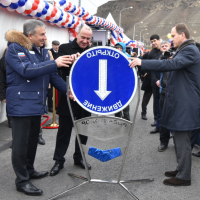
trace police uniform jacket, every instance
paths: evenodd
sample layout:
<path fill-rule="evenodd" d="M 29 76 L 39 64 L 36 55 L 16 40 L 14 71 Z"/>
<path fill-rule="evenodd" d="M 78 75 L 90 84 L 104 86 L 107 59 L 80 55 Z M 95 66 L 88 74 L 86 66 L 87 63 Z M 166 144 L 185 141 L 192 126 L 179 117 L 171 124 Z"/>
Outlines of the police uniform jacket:
<path fill-rule="evenodd" d="M 6 99 L 6 86 L 7 88 L 6 79 L 6 66 L 5 57 L 3 56 L 0 60 L 0 101 L 1 101 Z"/>
<path fill-rule="evenodd" d="M 5 57 L 7 66 L 6 70 L 7 76 L 7 88 L 6 92 L 7 108 L 7 112 L 9 116 L 16 116 L 18 117 L 43 115 L 47 111 L 46 106 L 46 100 L 48 87 L 50 83 L 60 91 L 63 93 L 66 93 L 66 85 L 62 78 L 57 75 L 57 65 L 55 61 L 50 59 L 50 57 L 48 53 L 48 49 L 42 48 L 39 51 L 24 34 L 18 31 L 11 30 L 6 33 L 6 38 L 9 43 L 9 46 Z"/>

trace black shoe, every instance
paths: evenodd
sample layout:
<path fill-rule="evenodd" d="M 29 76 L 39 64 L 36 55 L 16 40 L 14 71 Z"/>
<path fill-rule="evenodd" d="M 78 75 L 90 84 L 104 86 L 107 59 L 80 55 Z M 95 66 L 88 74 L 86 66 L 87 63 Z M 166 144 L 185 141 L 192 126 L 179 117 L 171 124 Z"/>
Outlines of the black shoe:
<path fill-rule="evenodd" d="M 49 172 L 47 171 L 39 172 L 35 171 L 31 174 L 29 174 L 29 179 L 40 179 L 45 177 L 48 176 Z"/>
<path fill-rule="evenodd" d="M 8 121 L 8 127 L 11 128 L 12 128 L 12 122 L 9 116 Z"/>
<path fill-rule="evenodd" d="M 83 169 L 85 169 L 85 165 L 83 161 L 84 160 L 74 160 L 74 165 L 78 165 L 79 166 Z M 91 170 L 91 166 L 87 163 L 88 169 L 89 170 Z"/>
<path fill-rule="evenodd" d="M 141 114 L 141 118 L 144 120 L 147 120 L 146 114 Z"/>
<path fill-rule="evenodd" d="M 50 171 L 50 176 L 54 176 L 58 174 L 60 170 L 60 168 L 61 170 L 64 166 L 63 162 L 62 164 L 56 164 L 55 162 L 55 164 Z"/>
<path fill-rule="evenodd" d="M 192 155 L 196 157 L 200 157 L 200 151 L 196 153 L 192 153 Z"/>
<path fill-rule="evenodd" d="M 48 108 L 49 113 L 50 112 L 53 112 L 53 108 Z"/>
<path fill-rule="evenodd" d="M 38 140 L 38 144 L 43 145 L 45 145 L 45 141 L 42 137 L 42 135 L 39 135 Z"/>
<path fill-rule="evenodd" d="M 31 183 L 27 183 L 26 185 L 22 186 L 16 186 L 17 191 L 22 192 L 27 195 L 34 196 L 39 196 L 43 194 L 43 191 L 37 188 Z"/>
<path fill-rule="evenodd" d="M 191 184 L 191 180 L 183 180 L 177 178 L 177 177 L 173 177 L 169 179 L 165 179 L 163 182 L 163 184 L 171 186 L 190 186 Z"/>
<path fill-rule="evenodd" d="M 165 174 L 166 177 L 176 177 L 177 173 L 178 175 L 178 170 L 174 170 L 176 171 L 166 171 Z"/>
<path fill-rule="evenodd" d="M 156 126 L 157 121 L 155 120 L 151 125 L 152 127 Z"/>
<path fill-rule="evenodd" d="M 165 151 L 168 147 L 169 146 L 162 143 L 158 146 L 158 151 L 161 152 Z"/>
<path fill-rule="evenodd" d="M 159 129 L 155 128 L 154 130 L 150 131 L 150 135 L 151 134 L 159 133 L 161 131 Z"/>

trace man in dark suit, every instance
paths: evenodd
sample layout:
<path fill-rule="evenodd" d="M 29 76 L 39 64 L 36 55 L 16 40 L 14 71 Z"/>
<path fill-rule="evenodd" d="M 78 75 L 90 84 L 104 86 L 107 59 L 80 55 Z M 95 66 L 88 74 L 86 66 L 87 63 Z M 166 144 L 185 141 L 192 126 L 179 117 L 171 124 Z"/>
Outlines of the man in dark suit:
<path fill-rule="evenodd" d="M 155 71 L 154 71 L 152 72 L 151 73 L 151 84 L 153 95 L 153 104 L 154 118 L 154 122 L 150 125 L 152 126 L 156 126 L 154 130 L 150 131 L 151 134 L 158 133 L 159 131 L 159 119 L 160 115 L 159 110 L 159 87 L 157 85 L 158 80 L 159 82 L 160 77 L 160 73 Z M 155 34 L 150 37 L 150 40 L 152 44 L 153 49 L 151 51 L 148 56 L 148 59 L 159 59 L 159 58 L 162 54 L 162 52 L 160 50 L 160 37 L 156 34 Z"/>
<path fill-rule="evenodd" d="M 58 53 L 60 42 L 56 40 L 52 41 L 52 48 L 48 51 L 51 51 L 52 55 L 54 59 L 54 60 L 58 57 Z M 48 90 L 48 110 L 49 112 L 53 112 L 53 102 L 52 97 L 53 99 L 53 88 L 51 85 L 50 88 Z"/>
<path fill-rule="evenodd" d="M 172 40 L 175 48 L 177 48 L 176 52 L 173 56 L 173 59 L 157 60 L 149 60 L 151 61 L 136 59 L 130 63 L 130 67 L 141 66 L 141 70 L 149 71 L 169 71 L 166 92 L 166 101 L 165 101 L 161 118 L 161 125 L 166 128 L 173 131 L 174 140 L 177 160 L 178 165 L 176 169 L 177 170 L 165 172 L 165 176 L 173 178 L 163 180 L 164 185 L 177 186 L 187 186 L 191 185 L 191 146 L 190 141 L 191 131 L 200 128 L 200 120 L 199 116 L 200 106 L 199 104 L 200 100 L 200 78 L 199 80 L 200 69 L 199 65 L 200 61 L 199 51 L 195 44 L 195 41 L 190 39 L 190 33 L 186 25 L 182 23 L 175 25 L 171 32 Z"/>
<path fill-rule="evenodd" d="M 54 59 L 56 59 L 58 56 L 58 54 L 60 42 L 56 40 L 52 41 L 52 48 L 50 50 Z"/>
<path fill-rule="evenodd" d="M 140 72 L 140 68 L 138 68 L 138 72 L 139 70 L 142 78 L 143 78 L 143 82 L 141 87 L 141 91 L 142 90 L 144 91 L 142 101 L 142 105 L 141 103 L 142 108 L 141 117 L 143 120 L 147 120 L 146 113 L 147 115 L 147 106 L 153 93 L 152 91 L 151 82 L 151 72 L 145 73 L 147 72 L 141 71 Z M 141 55 L 141 59 L 148 59 L 148 56 L 149 52 L 145 53 L 142 57 Z M 155 119 L 156 121 L 156 118 Z"/>
<path fill-rule="evenodd" d="M 60 94 L 59 99 L 59 104 L 57 110 L 57 114 L 59 114 L 59 127 L 57 135 L 56 145 L 53 159 L 55 160 L 55 164 L 50 172 L 50 176 L 53 176 L 59 173 L 59 170 L 62 169 L 65 161 L 64 157 L 67 151 L 69 144 L 73 125 L 66 97 L 66 95 Z M 92 37 L 92 31 L 90 27 L 86 25 L 82 25 L 78 31 L 77 38 L 71 43 L 63 44 L 60 46 L 58 56 L 68 55 L 77 54 L 77 53 L 81 54 L 89 48 L 89 43 Z M 79 106 L 75 101 L 71 100 L 71 104 L 74 116 L 76 119 L 80 119 L 84 117 L 88 117 L 92 115 L 91 114 Z M 75 146 L 75 152 L 73 156 L 74 160 L 74 164 L 79 166 L 85 170 L 85 167 L 80 150 L 78 142 L 76 137 Z M 65 69 L 65 68 L 61 69 L 62 78 L 66 81 L 66 76 L 70 76 L 69 75 L 71 67 Z M 87 140 L 87 136 L 80 135 L 80 137 L 82 144 L 86 144 Z M 88 163 L 88 169 L 91 169 L 91 167 Z"/>

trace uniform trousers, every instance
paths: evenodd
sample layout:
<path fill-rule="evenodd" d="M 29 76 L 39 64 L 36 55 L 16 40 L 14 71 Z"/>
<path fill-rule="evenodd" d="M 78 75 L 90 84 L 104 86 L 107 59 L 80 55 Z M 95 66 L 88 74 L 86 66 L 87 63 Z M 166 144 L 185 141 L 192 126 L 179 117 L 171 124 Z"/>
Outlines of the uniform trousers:
<path fill-rule="evenodd" d="M 156 99 L 157 113 L 157 117 L 156 128 L 159 129 L 160 129 L 160 115 L 161 117 L 160 112 L 160 99 L 161 98 L 157 97 L 156 97 L 155 101 Z"/>
<path fill-rule="evenodd" d="M 162 126 L 160 126 L 160 142 L 165 145 L 168 146 L 168 145 L 170 138 L 170 130 L 169 130 L 166 128 Z M 165 96 L 161 95 L 160 98 L 160 117 L 162 117 L 162 113 L 165 100 Z"/>
<path fill-rule="evenodd" d="M 178 166 L 177 167 L 178 173 L 176 177 L 182 180 L 191 180 L 191 145 L 190 143 L 191 131 L 174 131 L 173 133 L 174 139 L 175 149 Z"/>
<path fill-rule="evenodd" d="M 198 143 L 199 133 L 200 135 L 200 129 L 196 129 L 192 131 L 191 134 L 191 147 L 193 150 L 194 145 Z"/>
<path fill-rule="evenodd" d="M 146 116 L 147 110 L 147 106 L 149 102 L 152 95 L 152 90 L 148 91 L 144 91 L 143 97 L 142 100 L 142 113 L 140 114 L 145 114 Z"/>
<path fill-rule="evenodd" d="M 64 157 L 67 151 L 70 141 L 73 124 L 72 120 L 70 116 L 64 116 L 60 115 L 59 118 L 59 128 L 57 134 L 56 142 L 56 146 L 53 159 L 56 161 L 56 164 L 62 164 L 65 162 L 65 158 Z M 73 156 L 74 160 L 78 160 L 76 161 L 82 160 L 82 157 L 80 149 L 77 138 L 75 140 L 75 152 Z M 88 137 L 83 135 L 79 135 L 80 137 L 81 143 L 85 145 L 87 142 Z"/>
<path fill-rule="evenodd" d="M 158 96 L 159 94 L 157 92 L 157 88 L 152 87 L 153 95 L 153 108 L 154 120 L 157 120 L 157 115 L 158 115 L 157 111 L 158 113 L 157 108 L 158 106 L 157 101 L 157 97 L 160 97 Z"/>
<path fill-rule="evenodd" d="M 152 90 L 148 90 L 150 91 L 144 91 L 144 92 L 142 100 L 142 113 L 140 114 L 145 114 L 146 116 L 147 112 L 147 106 L 153 93 L 152 94 Z M 153 99 L 153 106 L 154 120 L 157 120 L 157 108 L 155 99 Z"/>
<path fill-rule="evenodd" d="M 129 105 L 121 111 L 115 114 L 116 117 L 122 118 L 123 117 L 125 119 L 130 121 L 130 113 L 129 115 L 130 106 Z"/>
<path fill-rule="evenodd" d="M 12 135 L 13 139 L 12 144 L 12 163 L 15 173 L 17 177 L 15 183 L 16 181 L 16 185 L 21 186 L 25 185 L 29 180 L 29 175 L 33 173 L 34 171 L 34 163 L 38 142 L 38 138 L 40 130 L 40 128 L 41 116 L 29 116 L 25 117 L 11 117 L 12 121 Z"/>

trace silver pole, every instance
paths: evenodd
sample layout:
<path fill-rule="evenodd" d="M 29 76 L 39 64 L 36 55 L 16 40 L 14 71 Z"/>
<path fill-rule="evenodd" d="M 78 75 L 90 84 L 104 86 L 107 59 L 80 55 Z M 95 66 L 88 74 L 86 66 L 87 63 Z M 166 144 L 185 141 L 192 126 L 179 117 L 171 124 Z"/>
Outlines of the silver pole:
<path fill-rule="evenodd" d="M 125 163 L 128 150 L 131 140 L 133 133 L 133 131 L 135 123 L 137 113 L 140 101 L 140 80 L 138 76 L 138 81 L 137 96 L 138 94 L 137 99 L 137 103 L 133 119 L 130 131 L 129 138 L 126 148 L 123 158 L 121 167 L 120 172 L 118 178 L 118 183 L 120 182 L 124 166 Z"/>
<path fill-rule="evenodd" d="M 140 43 L 141 41 L 141 33 L 143 30 L 147 30 L 148 29 L 144 29 L 140 30 Z"/>
<path fill-rule="evenodd" d="M 144 22 L 141 22 L 137 23 L 134 25 L 133 37 L 133 41 L 135 38 L 135 26 L 138 24 L 143 23 Z"/>
<path fill-rule="evenodd" d="M 120 11 L 119 23 L 119 27 L 121 27 L 121 13 L 123 10 L 127 10 L 131 8 L 132 9 L 134 7 L 130 6 L 132 7 L 124 8 Z"/>
<path fill-rule="evenodd" d="M 121 27 L 121 13 L 122 9 L 120 12 L 119 23 L 119 27 Z"/>
<path fill-rule="evenodd" d="M 73 113 L 69 97 L 69 78 L 67 75 L 66 79 L 67 85 L 67 99 L 68 105 L 70 112 L 72 120 L 76 134 L 79 145 L 79 146 L 81 153 L 85 166 L 86 173 L 88 180 L 89 183 L 91 180 L 91 178 L 88 167 L 85 156 L 82 145 L 78 130 L 77 125 L 75 122 Z"/>
<path fill-rule="evenodd" d="M 81 7 L 81 0 L 79 0 L 79 7 Z"/>
<path fill-rule="evenodd" d="M 134 41 L 135 35 L 135 27 L 136 23 L 134 26 L 133 39 Z"/>

